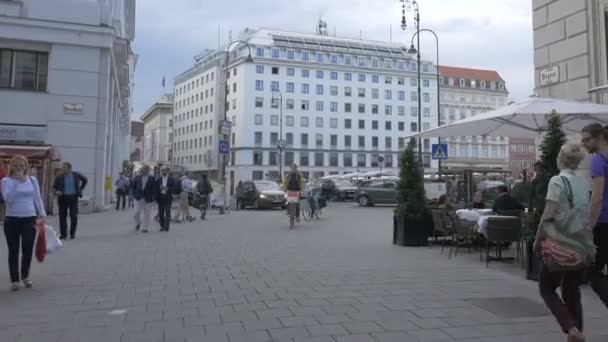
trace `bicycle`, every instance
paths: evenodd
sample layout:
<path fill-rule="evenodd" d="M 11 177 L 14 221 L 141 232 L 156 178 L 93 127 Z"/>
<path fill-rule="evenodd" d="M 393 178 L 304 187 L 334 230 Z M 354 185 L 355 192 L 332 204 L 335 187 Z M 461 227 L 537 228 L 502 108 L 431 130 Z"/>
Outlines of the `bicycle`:
<path fill-rule="evenodd" d="M 287 191 L 286 196 L 287 202 L 287 206 L 290 228 L 290 229 L 294 229 L 295 227 L 295 221 L 297 214 L 296 212 L 300 197 L 300 193 L 296 191 Z"/>
<path fill-rule="evenodd" d="M 309 194 L 305 201 L 302 209 L 302 213 L 304 220 L 308 221 L 315 217 L 319 220 L 322 213 L 322 209 L 319 204 L 319 197 L 314 194 Z"/>

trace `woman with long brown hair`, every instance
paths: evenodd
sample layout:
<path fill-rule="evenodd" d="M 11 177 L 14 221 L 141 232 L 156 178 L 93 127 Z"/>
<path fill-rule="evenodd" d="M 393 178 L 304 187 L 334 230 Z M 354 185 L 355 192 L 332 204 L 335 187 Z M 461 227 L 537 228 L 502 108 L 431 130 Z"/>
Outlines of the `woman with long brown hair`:
<path fill-rule="evenodd" d="M 8 259 L 11 282 L 10 290 L 15 291 L 20 289 L 19 280 L 23 281 L 26 288 L 32 288 L 32 282 L 29 278 L 29 274 L 36 232 L 35 227 L 37 219 L 46 217 L 45 211 L 40 192 L 39 184 L 35 177 L 28 175 L 29 165 L 27 158 L 15 155 L 9 163 L 8 174 L 1 182 L 1 190 L 3 198 L 6 203 L 6 215 L 4 223 L 4 231 L 8 247 L 9 255 Z M 22 257 L 21 262 L 21 268 L 19 271 L 19 250 L 20 244 Z"/>

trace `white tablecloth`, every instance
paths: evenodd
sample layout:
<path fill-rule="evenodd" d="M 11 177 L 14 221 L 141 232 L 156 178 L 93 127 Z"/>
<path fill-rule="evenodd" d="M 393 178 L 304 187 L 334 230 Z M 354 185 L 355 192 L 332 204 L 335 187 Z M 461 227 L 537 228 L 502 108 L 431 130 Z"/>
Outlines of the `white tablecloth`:
<path fill-rule="evenodd" d="M 481 217 L 486 216 L 492 213 L 492 209 L 460 209 L 456 211 L 456 213 L 459 219 L 466 221 L 473 222 L 477 222 L 480 218 Z"/>

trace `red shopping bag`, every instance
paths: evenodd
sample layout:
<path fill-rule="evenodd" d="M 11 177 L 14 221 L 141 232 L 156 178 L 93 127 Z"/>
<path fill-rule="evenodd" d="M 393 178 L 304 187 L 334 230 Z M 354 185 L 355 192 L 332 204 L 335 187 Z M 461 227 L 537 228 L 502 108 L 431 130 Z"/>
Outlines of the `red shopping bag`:
<path fill-rule="evenodd" d="M 39 220 L 36 224 L 36 229 L 38 237 L 36 241 L 35 252 L 36 259 L 40 262 L 43 262 L 46 254 L 46 246 L 45 227 L 45 223 L 41 220 Z"/>

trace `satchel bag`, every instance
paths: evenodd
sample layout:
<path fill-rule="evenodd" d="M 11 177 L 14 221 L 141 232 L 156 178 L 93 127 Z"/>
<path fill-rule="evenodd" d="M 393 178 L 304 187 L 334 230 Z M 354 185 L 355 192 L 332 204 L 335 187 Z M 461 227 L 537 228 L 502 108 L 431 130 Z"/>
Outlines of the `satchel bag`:
<path fill-rule="evenodd" d="M 588 248 L 584 243 L 579 243 L 575 239 L 567 237 L 559 227 L 564 227 L 573 224 L 574 214 L 573 192 L 570 183 L 566 177 L 560 176 L 566 188 L 566 194 L 568 199 L 569 207 L 564 219 L 559 222 L 555 221 L 542 221 L 542 228 L 546 234 L 546 238 L 541 243 L 541 254 L 545 265 L 550 272 L 563 272 L 583 270 L 591 264 L 593 257 Z M 577 233 L 583 241 L 591 240 L 591 233 L 586 227 Z"/>

